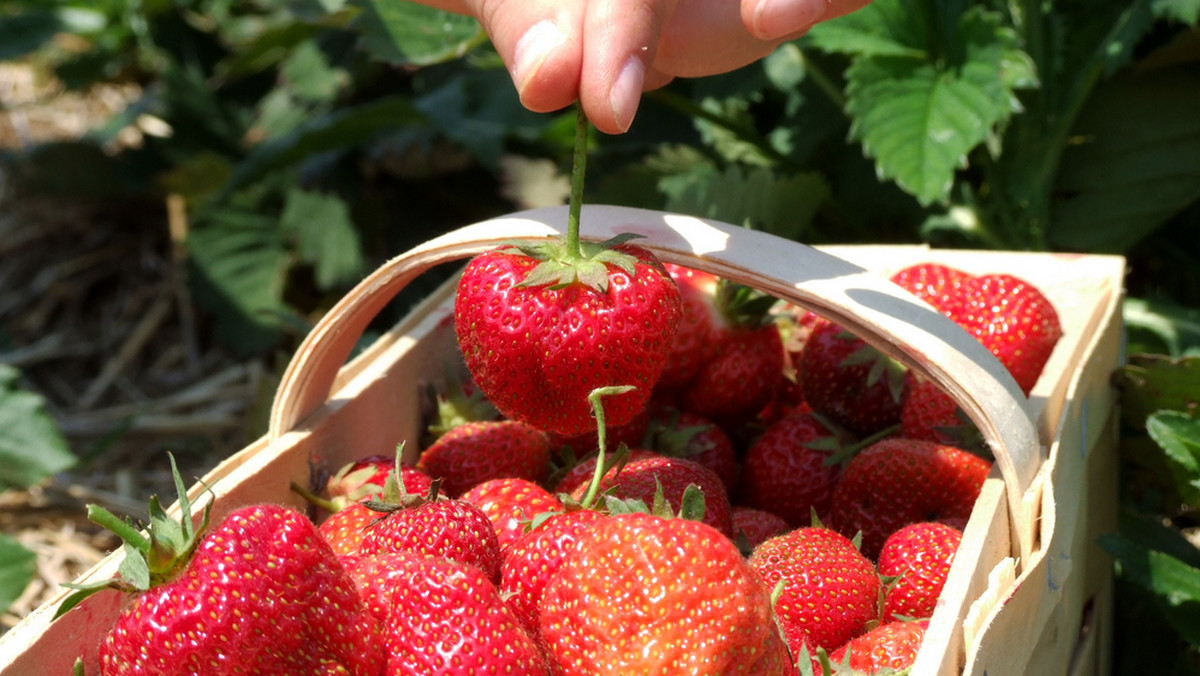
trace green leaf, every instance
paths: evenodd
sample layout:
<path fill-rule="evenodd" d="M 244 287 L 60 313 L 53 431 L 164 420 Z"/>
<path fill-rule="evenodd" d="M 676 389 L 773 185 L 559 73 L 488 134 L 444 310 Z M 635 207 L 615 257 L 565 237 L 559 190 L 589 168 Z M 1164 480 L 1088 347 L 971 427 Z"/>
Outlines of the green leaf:
<path fill-rule="evenodd" d="M 36 555 L 11 536 L 0 533 L 0 612 L 6 610 L 23 592 L 33 578 L 36 570 Z"/>
<path fill-rule="evenodd" d="M 1016 39 L 1010 30 L 1001 26 L 998 17 L 976 6 L 962 15 L 956 35 L 960 43 L 953 46 L 950 58 L 934 60 L 889 56 L 862 57 L 854 61 L 847 73 L 847 111 L 853 119 L 851 134 L 876 161 L 880 176 L 892 179 L 924 205 L 947 201 L 957 168 L 966 166 L 967 154 L 986 139 L 1020 107 L 1011 88 L 1028 82 L 1028 60 L 1016 46 Z"/>
<path fill-rule="evenodd" d="M 1143 427 L 1150 416 L 1162 410 L 1185 411 L 1193 409 L 1200 400 L 1200 357 L 1187 357 L 1175 359 L 1161 355 L 1131 355 L 1126 364 L 1114 374 L 1114 384 L 1121 390 L 1122 400 L 1121 408 L 1122 416 L 1127 424 L 1135 428 Z"/>
<path fill-rule="evenodd" d="M 183 196 L 190 203 L 200 203 L 218 194 L 234 171 L 234 165 L 227 156 L 205 150 L 183 157 L 170 169 L 159 174 L 159 183 L 167 192 Z"/>
<path fill-rule="evenodd" d="M 803 42 L 825 51 L 861 56 L 892 56 L 924 58 L 927 52 L 923 31 L 918 14 L 897 0 L 876 0 L 861 9 L 838 18 L 818 24 L 810 30 Z"/>
<path fill-rule="evenodd" d="M 45 401 L 40 395 L 20 388 L 18 370 L 10 365 L 0 363 L 0 491 L 15 487 L 27 487 L 38 483 L 48 476 L 74 466 L 76 459 L 52 417 L 45 411 Z"/>
<path fill-rule="evenodd" d="M 1165 605 L 1165 617 L 1174 629 L 1193 644 L 1200 644 L 1200 568 L 1193 567 L 1168 554 L 1141 546 L 1121 536 L 1109 534 L 1100 536 L 1099 545 L 1117 558 L 1117 571 L 1120 576 L 1154 593 Z"/>
<path fill-rule="evenodd" d="M 463 70 L 428 90 L 413 102 L 414 107 L 425 114 L 428 123 L 444 135 L 466 149 L 487 168 L 498 172 L 500 158 L 508 149 L 508 141 L 514 137 L 531 141 L 539 140 L 548 127 L 554 124 L 558 117 L 532 112 L 522 106 L 514 90 L 509 75 L 502 69 Z"/>
<path fill-rule="evenodd" d="M 1135 544 L 1173 556 L 1189 566 L 1200 567 L 1200 550 L 1177 528 L 1161 517 L 1140 514 L 1126 507 L 1120 512 L 1118 530 L 1121 536 Z"/>
<path fill-rule="evenodd" d="M 299 254 L 302 261 L 314 266 L 316 286 L 322 291 L 356 282 L 362 275 L 366 266 L 359 234 L 345 202 L 337 196 L 293 189 L 288 192 L 280 225 L 296 234 Z"/>
<path fill-rule="evenodd" d="M 189 277 L 197 301 L 212 313 L 218 338 L 241 354 L 249 354 L 273 345 L 279 334 L 279 314 L 286 314 L 287 308 L 283 301 L 283 290 L 289 262 L 281 231 L 273 218 L 229 207 L 205 212 L 189 233 L 187 241 L 193 273 Z"/>
<path fill-rule="evenodd" d="M 216 67 L 217 74 L 225 78 L 234 78 L 252 76 L 276 67 L 283 60 L 288 58 L 296 47 L 310 40 L 323 29 L 319 24 L 302 21 L 288 21 L 267 28 L 253 35 L 251 39 L 242 41 L 230 55 Z M 328 16 L 325 10 L 319 10 L 321 19 Z M 294 11 L 301 12 L 298 6 Z"/>
<path fill-rule="evenodd" d="M 1193 509 L 1200 508 L 1200 420 L 1180 411 L 1161 411 L 1150 416 L 1147 421 L 1146 428 L 1150 436 L 1163 451 L 1177 490 Z"/>
<path fill-rule="evenodd" d="M 300 99 L 311 102 L 324 102 L 333 100 L 343 85 L 349 80 L 345 71 L 331 66 L 315 40 L 308 40 L 297 45 L 282 65 L 281 74 L 287 84 L 290 91 Z"/>
<path fill-rule="evenodd" d="M 235 191 L 257 181 L 270 172 L 290 166 L 323 152 L 345 150 L 370 140 L 385 132 L 425 122 L 425 116 L 414 107 L 407 96 L 384 97 L 361 105 L 342 108 L 304 124 L 292 132 L 256 146 L 239 165 L 222 192 L 221 199 L 227 198 Z"/>
<path fill-rule="evenodd" d="M 451 13 L 412 2 L 396 2 L 389 0 L 350 0 L 347 5 L 361 9 L 361 13 L 352 24 L 360 32 L 363 46 L 372 57 L 394 65 L 411 66 L 423 66 L 460 58 L 474 47 L 487 41 L 487 37 L 479 22 L 470 16 Z"/>
<path fill-rule="evenodd" d="M 829 195 L 829 188 L 824 178 L 814 171 L 783 176 L 768 168 L 731 166 L 721 173 L 706 171 L 691 174 L 689 182 L 676 186 L 665 207 L 668 210 L 745 225 L 790 239 L 800 239 Z"/>
<path fill-rule="evenodd" d="M 1156 17 L 1178 22 L 1194 27 L 1200 19 L 1200 0 L 1153 0 L 1151 7 L 1152 11 Z"/>
<path fill-rule="evenodd" d="M 1188 349 L 1200 346 L 1200 309 L 1187 307 L 1166 298 L 1128 298 L 1123 303 L 1122 315 L 1128 329 L 1150 332 L 1161 342 L 1170 357 L 1181 357 Z M 1134 353 L 1139 352 L 1131 346 L 1127 352 Z M 1161 350 L 1145 350 L 1151 352 L 1158 352 Z"/>
<path fill-rule="evenodd" d="M 1200 197 L 1200 92 L 1200 73 L 1194 63 L 1170 68 L 1159 68 L 1147 73 L 1135 72 L 1116 78 L 1098 88 L 1088 102 L 1074 130 L 1072 143 L 1064 152 L 1055 187 L 1057 195 L 1049 235 L 1054 244 L 1070 250 L 1124 252 Z"/>
<path fill-rule="evenodd" d="M 0 61 L 15 61 L 40 48 L 64 28 L 63 23 L 55 10 L 26 8 L 25 10 L 0 16 Z"/>
<path fill-rule="evenodd" d="M 783 152 L 787 149 L 765 147 L 770 143 L 755 132 L 754 119 L 751 109 L 752 98 L 745 95 L 721 99 L 707 97 L 702 100 L 699 107 L 693 114 L 693 122 L 705 144 L 712 147 L 715 152 L 728 163 L 739 163 L 766 167 L 776 165 L 777 159 L 770 151 Z"/>

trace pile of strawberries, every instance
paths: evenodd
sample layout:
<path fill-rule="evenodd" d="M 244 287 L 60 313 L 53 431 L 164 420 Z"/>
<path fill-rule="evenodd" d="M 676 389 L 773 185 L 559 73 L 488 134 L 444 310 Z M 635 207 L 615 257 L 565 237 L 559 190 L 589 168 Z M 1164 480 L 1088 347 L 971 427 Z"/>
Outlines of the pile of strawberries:
<path fill-rule="evenodd" d="M 715 674 L 882 673 L 911 666 L 991 460 L 951 399 L 838 325 L 749 288 L 679 265 L 667 265 L 624 239 L 600 245 L 505 246 L 472 259 L 461 278 L 455 308 L 456 330 L 469 378 L 448 380 L 426 439 L 397 441 L 422 446 L 415 466 L 396 465 L 401 454 L 365 457 L 310 492 L 313 517 L 279 505 L 246 506 L 206 531 L 168 522 L 153 503 L 149 535 L 124 528 L 132 540 L 116 586 L 132 593 L 129 607 L 99 647 L 102 674 Z M 973 275 L 934 263 L 900 270 L 892 278 L 979 338 L 1029 392 L 1061 333 L 1053 307 L 1037 289 L 1009 275 Z"/>

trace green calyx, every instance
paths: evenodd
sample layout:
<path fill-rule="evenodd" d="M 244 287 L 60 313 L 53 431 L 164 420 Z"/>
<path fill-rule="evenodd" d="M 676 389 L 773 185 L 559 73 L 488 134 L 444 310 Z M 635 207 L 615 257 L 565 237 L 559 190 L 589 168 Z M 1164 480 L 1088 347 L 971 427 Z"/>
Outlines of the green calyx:
<path fill-rule="evenodd" d="M 541 242 L 510 242 L 521 254 L 537 259 L 539 263 L 518 286 L 525 287 L 548 286 L 552 288 L 560 288 L 579 283 L 602 293 L 607 292 L 609 281 L 609 265 L 615 266 L 631 276 L 635 273 L 636 257 L 613 249 L 621 244 L 640 235 L 625 233 L 600 243 L 582 241 L 580 237 L 580 218 L 582 207 L 584 177 L 586 172 L 587 142 L 590 125 L 580 105 L 577 110 L 570 197 L 566 238 Z"/>
<path fill-rule="evenodd" d="M 521 254 L 540 261 L 517 286 L 523 287 L 548 286 L 552 288 L 561 288 L 579 283 L 602 293 L 607 291 L 609 283 L 609 265 L 614 266 L 632 277 L 635 273 L 637 257 L 613 248 L 641 235 L 623 233 L 603 242 L 580 242 L 574 250 L 567 240 L 551 240 L 544 242 L 513 242 L 512 246 Z"/>
<path fill-rule="evenodd" d="M 187 564 L 200 541 L 200 537 L 209 524 L 212 500 L 205 506 L 200 525 L 193 524 L 191 503 L 172 454 L 170 458 L 172 474 L 180 506 L 181 517 L 176 519 L 169 516 L 156 495 L 150 498 L 149 505 L 149 523 L 144 531 L 127 518 L 122 519 L 100 505 L 88 505 L 87 510 L 89 520 L 112 531 L 122 540 L 125 557 L 119 565 L 117 576 L 108 580 L 82 585 L 68 583 L 63 585 L 74 590 L 60 605 L 55 614 L 57 618 L 90 596 L 105 589 L 115 589 L 130 593 L 143 592 L 172 580 Z"/>
<path fill-rule="evenodd" d="M 479 389 L 467 394 L 451 366 L 447 364 L 444 369 L 446 383 L 445 392 L 440 392 L 431 384 L 427 389 L 427 395 L 434 404 L 437 412 L 427 430 L 424 446 L 427 447 L 451 429 L 472 422 L 495 420 L 499 415 L 495 407 Z"/>
<path fill-rule="evenodd" d="M 661 483 L 656 479 L 656 489 L 651 506 L 638 499 L 624 499 L 609 495 L 605 495 L 605 505 L 609 514 L 645 513 L 665 518 L 679 518 L 698 522 L 703 521 L 705 510 L 704 492 L 695 484 L 688 484 L 683 493 L 679 510 L 676 512 L 665 498 Z"/>
<path fill-rule="evenodd" d="M 382 518 L 396 511 L 413 508 L 442 499 L 440 492 L 443 481 L 439 476 L 432 481 L 428 490 L 425 494 L 418 494 L 408 493 L 401 478 L 402 466 L 402 457 L 405 444 L 403 442 L 397 445 L 394 467 L 388 474 L 384 484 L 383 492 L 376 498 L 364 501 L 362 504 L 373 511 L 380 513 Z"/>
<path fill-rule="evenodd" d="M 865 344 L 840 362 L 839 367 L 848 367 L 864 365 L 870 365 L 866 382 L 869 387 L 881 382 L 885 382 L 892 400 L 899 404 L 902 400 L 907 372 L 907 367 L 895 359 L 881 352 L 875 347 Z M 851 339 L 856 339 L 851 333 Z"/>
<path fill-rule="evenodd" d="M 774 321 L 773 310 L 780 301 L 775 297 L 748 286 L 723 278 L 718 281 L 716 291 L 716 306 L 728 322 L 734 326 L 750 328 L 765 326 Z"/>
<path fill-rule="evenodd" d="M 649 449 L 669 457 L 686 458 L 700 451 L 700 448 L 692 448 L 693 440 L 713 427 L 713 424 L 706 424 L 683 426 L 679 425 L 680 413 L 676 410 L 671 410 L 665 420 L 652 420 L 642 440 L 642 447 Z"/>

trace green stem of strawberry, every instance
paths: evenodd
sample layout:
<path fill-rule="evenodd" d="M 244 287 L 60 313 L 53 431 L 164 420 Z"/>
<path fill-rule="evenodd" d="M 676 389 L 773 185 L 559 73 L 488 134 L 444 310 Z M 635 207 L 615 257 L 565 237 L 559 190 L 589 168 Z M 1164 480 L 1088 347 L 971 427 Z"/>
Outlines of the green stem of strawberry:
<path fill-rule="evenodd" d="M 603 476 L 607 469 L 605 465 L 606 447 L 606 429 L 605 416 L 602 401 L 603 397 L 627 392 L 635 388 L 632 386 L 608 386 L 593 389 L 588 398 L 595 416 L 597 426 L 598 448 L 595 471 L 583 499 L 580 504 L 585 509 L 589 509 L 596 499 Z"/>
<path fill-rule="evenodd" d="M 151 547 L 150 539 L 142 534 L 140 529 L 101 506 L 90 504 L 86 506 L 87 518 L 94 523 L 116 534 L 121 540 L 137 550 L 144 553 L 149 552 Z"/>
<path fill-rule="evenodd" d="M 577 109 L 572 171 L 567 230 L 567 255 L 573 260 L 579 260 L 584 257 L 580 243 L 580 219 L 583 190 L 586 167 L 588 133 L 590 125 L 581 105 Z"/>
<path fill-rule="evenodd" d="M 319 496 L 306 487 L 301 485 L 296 482 L 290 482 L 290 489 L 302 497 L 311 504 L 330 513 L 339 511 L 339 506 L 332 501 Z"/>

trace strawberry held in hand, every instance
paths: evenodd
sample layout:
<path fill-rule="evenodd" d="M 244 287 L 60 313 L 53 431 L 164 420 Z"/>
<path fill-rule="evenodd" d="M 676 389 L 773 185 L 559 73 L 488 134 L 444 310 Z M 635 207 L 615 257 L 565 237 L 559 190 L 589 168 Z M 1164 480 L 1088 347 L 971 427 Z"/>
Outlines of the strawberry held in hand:
<path fill-rule="evenodd" d="M 632 387 L 606 401 L 609 426 L 623 426 L 643 410 L 666 364 L 683 310 L 679 288 L 652 252 L 625 242 L 636 235 L 619 235 L 603 243 L 581 242 L 580 221 L 588 123 L 580 107 L 577 116 L 573 170 L 566 238 L 545 241 L 516 243 L 482 253 L 469 262 L 458 285 L 455 300 L 455 329 L 466 364 L 478 387 L 504 416 L 531 424 L 550 433 L 570 437 L 594 430 L 589 394 L 601 387 Z"/>
<path fill-rule="evenodd" d="M 578 253 L 572 253 L 568 244 L 558 242 L 502 247 L 479 255 L 468 264 L 458 286 L 455 304 L 456 332 L 465 361 L 479 387 L 504 415 L 566 437 L 590 432 L 595 427 L 587 397 L 591 391 L 604 386 L 632 385 L 636 388 L 606 401 L 610 425 L 621 426 L 643 410 L 666 361 L 681 314 L 678 288 L 654 255 L 647 250 L 626 244 L 580 243 Z"/>

